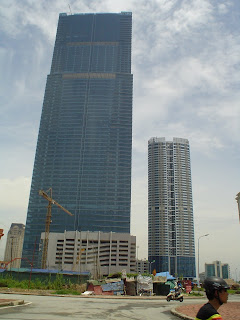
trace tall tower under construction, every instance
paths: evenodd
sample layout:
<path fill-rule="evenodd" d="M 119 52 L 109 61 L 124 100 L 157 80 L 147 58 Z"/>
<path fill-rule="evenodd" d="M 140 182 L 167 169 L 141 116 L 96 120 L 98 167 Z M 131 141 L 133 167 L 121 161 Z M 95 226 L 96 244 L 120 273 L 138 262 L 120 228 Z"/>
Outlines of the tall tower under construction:
<path fill-rule="evenodd" d="M 45 225 L 47 201 L 39 196 L 39 190 L 47 190 L 52 187 L 52 197 L 75 216 L 70 216 L 53 204 L 50 231 L 59 232 L 76 230 L 81 231 L 93 231 L 130 233 L 131 172 L 132 136 L 132 89 L 133 77 L 131 73 L 131 56 L 132 14 L 128 12 L 117 13 L 77 14 L 70 15 L 63 13 L 59 15 L 59 19 L 50 73 L 47 78 L 35 158 L 27 217 L 23 253 L 23 257 L 31 261 L 34 253 L 34 266 L 41 266 L 39 246 L 41 232 L 45 232 Z"/>

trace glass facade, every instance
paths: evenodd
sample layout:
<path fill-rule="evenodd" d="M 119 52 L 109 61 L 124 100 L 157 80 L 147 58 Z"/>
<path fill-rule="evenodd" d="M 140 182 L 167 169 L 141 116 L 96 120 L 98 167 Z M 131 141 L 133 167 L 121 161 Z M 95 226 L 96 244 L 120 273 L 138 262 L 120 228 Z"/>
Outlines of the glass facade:
<path fill-rule="evenodd" d="M 148 142 L 148 259 L 150 262 L 155 260 L 155 267 L 157 272 L 163 272 L 168 271 L 175 276 L 187 278 L 193 278 L 195 275 L 195 256 L 194 233 L 192 194 L 190 155 L 189 143 L 187 139 L 173 138 L 173 141 L 165 141 L 165 138 L 151 138 Z"/>
<path fill-rule="evenodd" d="M 41 232 L 45 232 L 46 207 L 48 202 L 38 195 L 38 191 L 52 189 L 52 197 L 65 208 L 75 215 L 70 216 L 56 206 L 52 205 L 52 221 L 50 227 L 50 232 L 61 232 L 65 230 L 92 231 L 130 233 L 131 171 L 132 136 L 132 93 L 133 77 L 131 73 L 131 54 L 132 14 L 127 12 L 108 14 L 78 14 L 72 15 L 60 14 L 50 74 L 47 79 L 33 172 L 26 225 L 23 255 L 31 261 L 35 245 L 35 265 L 39 265 L 40 255 L 38 246 Z"/>
<path fill-rule="evenodd" d="M 226 279 L 230 278 L 230 274 L 229 265 L 227 264 L 222 264 L 221 261 L 215 261 L 209 264 L 205 264 L 205 277 L 215 276 L 220 277 L 224 279 Z"/>
<path fill-rule="evenodd" d="M 229 279 L 230 278 L 229 271 L 229 265 L 227 264 L 223 264 L 222 267 L 222 278 L 225 279 Z"/>
<path fill-rule="evenodd" d="M 215 265 L 213 264 L 207 264 L 205 268 L 206 272 L 206 277 L 216 276 L 215 267 Z"/>

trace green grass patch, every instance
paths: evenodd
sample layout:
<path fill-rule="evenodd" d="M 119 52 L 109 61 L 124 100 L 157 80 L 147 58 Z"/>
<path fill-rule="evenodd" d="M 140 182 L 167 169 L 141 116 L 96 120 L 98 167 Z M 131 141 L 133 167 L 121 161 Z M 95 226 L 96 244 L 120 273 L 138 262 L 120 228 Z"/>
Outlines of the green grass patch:
<path fill-rule="evenodd" d="M 31 289 L 50 290 L 59 290 L 64 289 L 64 286 L 68 285 L 66 286 L 72 287 L 73 285 L 70 280 L 64 281 L 63 276 L 62 274 L 57 274 L 53 281 L 51 274 L 48 275 L 50 276 L 46 279 L 42 280 L 38 278 L 32 279 L 29 283 L 29 280 L 18 280 L 14 279 L 11 275 L 4 276 L 0 275 L 0 287 L 16 288 L 27 289 Z"/>
<path fill-rule="evenodd" d="M 193 291 L 190 293 L 190 296 L 203 296 L 203 292 Z"/>
<path fill-rule="evenodd" d="M 236 294 L 240 293 L 240 291 L 238 290 L 233 290 L 229 289 L 227 290 L 229 294 Z"/>

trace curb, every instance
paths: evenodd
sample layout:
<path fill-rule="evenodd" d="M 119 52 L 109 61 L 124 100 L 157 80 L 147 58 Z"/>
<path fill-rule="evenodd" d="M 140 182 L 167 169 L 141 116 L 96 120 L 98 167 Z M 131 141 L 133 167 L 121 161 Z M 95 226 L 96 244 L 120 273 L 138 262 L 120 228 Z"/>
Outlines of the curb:
<path fill-rule="evenodd" d="M 164 296 L 136 296 L 108 295 L 82 295 L 84 294 L 79 295 L 61 294 L 45 293 L 41 293 L 21 292 L 13 292 L 9 291 L 7 292 L 0 292 L 0 294 L 4 294 L 9 295 L 13 294 L 20 295 L 25 295 L 42 296 L 61 297 L 77 298 L 84 299 L 84 298 L 88 299 L 92 298 L 97 299 L 120 299 L 124 300 L 128 299 L 135 300 L 156 300 L 154 301 L 166 300 L 166 297 Z M 0 305 L 1 307 L 1 303 L 0 301 Z"/>
<path fill-rule="evenodd" d="M 94 295 L 96 294 L 90 295 L 86 295 L 82 294 L 80 295 L 60 294 L 56 294 L 44 292 L 22 292 L 6 290 L 7 291 L 0 291 L 0 294 L 4 294 L 29 295 L 42 296 L 65 297 L 86 298 L 107 299 L 126 299 L 147 300 L 166 300 L 166 296 L 155 296 L 157 295 L 151 296 L 140 296 L 120 295 Z M 184 300 L 192 300 L 197 299 L 204 298 L 204 296 L 201 297 L 197 296 L 184 296 Z"/>
<path fill-rule="evenodd" d="M 176 316 L 182 319 L 189 320 L 194 320 L 195 318 L 189 316 L 181 313 L 177 311 L 176 312 L 176 308 L 172 308 L 174 309 L 171 309 L 171 313 Z"/>
<path fill-rule="evenodd" d="M 12 306 L 22 305 L 24 304 L 24 300 L 13 300 L 9 301 L 5 300 L 7 301 L 1 301 L 0 304 L 0 309 L 1 307 Z"/>

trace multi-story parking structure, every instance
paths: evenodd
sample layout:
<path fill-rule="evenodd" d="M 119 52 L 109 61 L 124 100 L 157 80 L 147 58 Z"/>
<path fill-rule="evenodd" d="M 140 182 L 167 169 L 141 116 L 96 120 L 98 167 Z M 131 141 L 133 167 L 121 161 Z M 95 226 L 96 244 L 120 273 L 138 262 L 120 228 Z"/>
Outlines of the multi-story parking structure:
<path fill-rule="evenodd" d="M 63 233 L 49 233 L 49 240 L 47 260 L 47 269 L 57 269 L 67 271 L 76 271 L 80 272 L 85 271 L 90 271 L 92 275 L 98 278 L 101 276 L 106 276 L 110 274 L 120 272 L 123 270 L 127 273 L 136 273 L 136 237 L 126 233 L 116 233 L 112 232 L 108 233 L 83 231 L 66 231 Z M 43 232 L 41 236 L 42 241 L 46 238 Z"/>

